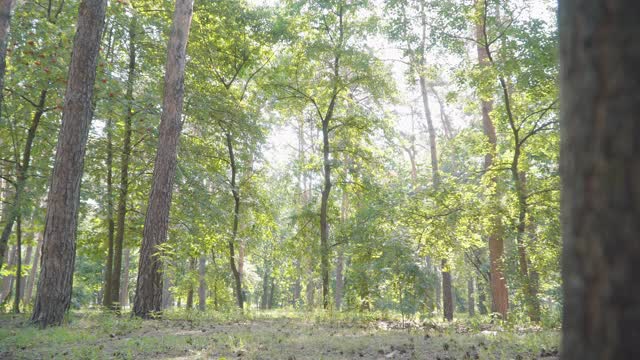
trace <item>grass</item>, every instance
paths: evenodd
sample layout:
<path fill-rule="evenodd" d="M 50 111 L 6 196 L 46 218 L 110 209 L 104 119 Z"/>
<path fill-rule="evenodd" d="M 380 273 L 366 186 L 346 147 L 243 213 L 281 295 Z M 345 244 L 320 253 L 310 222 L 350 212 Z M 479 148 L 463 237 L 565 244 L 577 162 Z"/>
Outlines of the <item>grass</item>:
<path fill-rule="evenodd" d="M 472 359 L 556 359 L 559 335 L 557 330 L 544 330 L 537 328 L 509 329 L 480 322 L 463 320 L 448 324 L 430 321 L 421 322 L 402 322 L 392 315 L 376 313 L 289 312 L 283 311 L 232 313 L 174 311 L 168 313 L 160 320 L 144 321 L 94 310 L 72 312 L 65 326 L 40 330 L 30 325 L 26 315 L 0 315 L 0 359 L 263 359 Z"/>

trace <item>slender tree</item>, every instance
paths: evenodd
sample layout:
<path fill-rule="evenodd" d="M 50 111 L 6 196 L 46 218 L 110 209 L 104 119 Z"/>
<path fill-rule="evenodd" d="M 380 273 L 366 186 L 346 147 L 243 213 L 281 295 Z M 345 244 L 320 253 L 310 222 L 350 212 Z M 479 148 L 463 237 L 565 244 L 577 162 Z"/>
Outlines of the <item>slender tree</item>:
<path fill-rule="evenodd" d="M 563 247 L 562 264 L 564 298 L 562 359 L 640 359 L 638 328 L 640 324 L 640 249 L 638 241 L 640 234 L 640 148 L 637 143 L 640 138 L 640 67 L 640 42 L 640 3 L 634 0 L 560 0 L 559 5 L 561 88 L 561 156 Z"/>
<path fill-rule="evenodd" d="M 61 128 L 59 136 L 49 194 L 42 257 L 41 270 L 32 321 L 42 327 L 61 324 L 65 313 L 70 305 L 73 274 L 75 259 L 75 245 L 77 218 L 84 157 L 93 109 L 92 99 L 100 41 L 104 23 L 106 0 L 83 0 L 80 5 L 64 103 Z"/>
<path fill-rule="evenodd" d="M 491 232 L 488 237 L 490 269 L 490 285 L 492 302 L 491 311 L 498 313 L 506 320 L 509 305 L 508 300 L 508 293 L 506 277 L 504 273 L 504 243 L 500 233 L 501 224 L 499 216 L 494 216 Z M 483 131 L 490 145 L 489 151 L 485 154 L 484 167 L 486 172 L 492 171 L 494 160 L 496 156 L 497 138 L 495 126 L 491 117 L 491 112 L 493 108 L 493 102 L 491 99 L 481 98 L 481 106 Z M 490 65 L 489 55 L 487 50 L 486 35 L 486 20 L 484 16 L 479 16 L 486 11 L 486 0 L 477 0 L 476 7 L 478 14 L 475 29 L 478 63 L 481 68 L 485 68 Z M 491 176 L 491 186 L 497 187 L 497 175 Z M 497 194 L 495 192 L 493 201 L 497 202 Z"/>
<path fill-rule="evenodd" d="M 158 145 L 155 161 L 152 186 L 145 220 L 134 303 L 133 314 L 139 317 L 148 318 L 161 311 L 163 282 L 162 273 L 162 262 L 158 254 L 158 246 L 164 243 L 167 237 L 172 191 L 177 162 L 177 149 L 182 126 L 182 121 L 181 117 L 184 97 L 184 72 L 186 61 L 186 49 L 193 10 L 193 0 L 176 0 L 172 29 L 168 45 L 165 72 L 163 105 L 160 126 Z"/>

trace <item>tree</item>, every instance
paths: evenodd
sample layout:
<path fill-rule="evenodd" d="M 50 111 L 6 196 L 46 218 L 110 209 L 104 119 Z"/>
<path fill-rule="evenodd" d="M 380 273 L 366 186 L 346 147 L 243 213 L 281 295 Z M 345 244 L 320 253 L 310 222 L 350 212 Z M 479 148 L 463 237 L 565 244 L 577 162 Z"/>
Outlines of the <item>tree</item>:
<path fill-rule="evenodd" d="M 640 150 L 636 144 L 640 136 L 640 121 L 637 116 L 640 112 L 640 74 L 637 65 L 640 60 L 639 44 L 635 41 L 640 35 L 640 3 L 630 0 L 613 2 L 601 0 L 578 1 L 574 0 L 560 0 L 559 5 L 560 57 L 561 75 L 561 176 L 562 180 L 563 260 L 564 298 L 562 359 L 628 359 L 640 357 L 636 328 L 640 322 L 638 307 L 640 303 L 640 290 L 637 285 L 640 277 L 640 248 L 637 243 L 640 232 L 640 203 L 638 198 L 640 166 L 637 160 Z"/>
<path fill-rule="evenodd" d="M 490 283 L 492 303 L 491 311 L 501 314 L 503 320 L 507 318 L 509 303 L 506 277 L 504 271 L 504 242 L 500 233 L 501 225 L 499 216 L 492 215 L 492 227 L 488 236 L 490 271 Z M 493 105 L 491 98 L 481 97 L 482 128 L 489 144 L 489 148 L 484 160 L 484 168 L 486 172 L 491 172 L 496 157 L 497 141 L 496 129 L 491 116 Z M 485 68 L 490 65 L 489 54 L 489 46 L 487 38 L 486 9 L 486 0 L 477 0 L 476 4 L 477 8 L 475 30 L 475 35 L 478 63 L 481 68 Z M 498 181 L 497 176 L 492 175 L 490 183 L 493 193 L 490 201 L 494 204 L 498 204 L 500 195 L 496 189 Z"/>
<path fill-rule="evenodd" d="M 77 27 L 64 102 L 62 126 L 59 135 L 48 201 L 42 256 L 41 270 L 34 310 L 31 320 L 41 326 L 60 325 L 70 305 L 75 256 L 76 229 L 84 155 L 93 111 L 92 99 L 100 41 L 105 16 L 106 0 L 84 0 L 80 3 Z"/>
<path fill-rule="evenodd" d="M 144 227 L 133 312 L 136 317 L 148 318 L 161 311 L 162 299 L 162 262 L 159 256 L 158 246 L 166 242 L 173 185 L 177 161 L 177 150 L 182 124 L 182 111 L 184 96 L 184 72 L 186 61 L 186 48 L 193 10 L 193 0 L 176 0 L 172 29 L 167 49 L 167 60 L 165 70 L 165 85 L 159 138 L 151 190 Z"/>

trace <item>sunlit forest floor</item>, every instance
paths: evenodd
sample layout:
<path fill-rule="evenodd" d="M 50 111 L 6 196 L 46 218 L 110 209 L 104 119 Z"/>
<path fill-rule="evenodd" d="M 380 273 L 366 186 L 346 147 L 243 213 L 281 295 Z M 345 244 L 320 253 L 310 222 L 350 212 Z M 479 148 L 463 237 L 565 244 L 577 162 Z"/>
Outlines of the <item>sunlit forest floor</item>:
<path fill-rule="evenodd" d="M 338 314 L 273 311 L 238 314 L 203 313 L 178 311 L 166 314 L 162 320 L 147 321 L 89 310 L 72 312 L 65 326 L 40 330 L 28 324 L 28 315 L 0 315 L 0 359 L 287 359 L 540 359 L 556 359 L 560 332 L 530 327 L 525 328 L 491 324 L 476 320 L 461 320 L 450 324 L 428 321 L 403 321 L 398 317 L 375 314 Z"/>

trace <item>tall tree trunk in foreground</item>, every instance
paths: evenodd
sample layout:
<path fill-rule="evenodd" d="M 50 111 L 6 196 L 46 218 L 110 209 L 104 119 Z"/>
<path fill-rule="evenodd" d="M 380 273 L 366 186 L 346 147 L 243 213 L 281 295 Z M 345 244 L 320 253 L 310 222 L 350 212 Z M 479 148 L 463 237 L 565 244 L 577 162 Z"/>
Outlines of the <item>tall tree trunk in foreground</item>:
<path fill-rule="evenodd" d="M 639 244 L 640 232 L 640 84 L 640 3 L 634 0 L 560 0 L 559 5 L 561 112 L 561 155 L 563 250 L 562 264 L 564 298 L 562 359 L 640 359 L 640 248 Z"/>
<path fill-rule="evenodd" d="M 506 319 L 508 311 L 508 294 L 506 278 L 504 272 L 504 244 L 500 234 L 501 223 L 499 218 L 495 215 L 493 223 L 493 228 L 488 236 L 490 267 L 490 285 L 492 301 L 491 311 L 501 314 L 503 319 Z M 481 99 L 481 103 L 483 131 L 490 145 L 490 151 L 485 155 L 484 168 L 485 172 L 493 171 L 492 167 L 496 151 L 497 141 L 496 130 L 490 115 L 493 105 L 492 99 Z M 482 19 L 475 24 L 476 30 L 477 50 L 478 62 L 481 68 L 489 66 L 488 54 L 484 42 L 485 37 L 484 34 L 486 25 Z M 479 11 L 484 11 L 485 0 L 477 0 L 476 4 Z M 494 175 L 491 182 L 495 193 L 497 184 L 497 177 Z M 497 192 L 490 201 L 497 203 Z M 480 15 L 478 18 L 483 19 Z"/>
<path fill-rule="evenodd" d="M 167 60 L 165 70 L 163 108 L 161 118 L 158 145 L 155 161 L 152 186 L 144 226 L 133 312 L 136 317 L 148 318 L 161 311 L 163 282 L 162 273 L 162 261 L 159 256 L 158 246 L 164 243 L 167 237 L 172 191 L 177 162 L 177 150 L 182 124 L 181 118 L 184 94 L 184 71 L 186 60 L 186 49 L 193 9 L 193 0 L 176 0 L 173 23 L 167 51 Z"/>
<path fill-rule="evenodd" d="M 136 17 L 132 17 L 129 26 L 129 59 L 126 96 L 127 106 L 125 120 L 124 135 L 120 166 L 120 174 L 119 195 L 117 209 L 117 215 L 116 232 L 114 246 L 114 252 L 113 273 L 111 289 L 111 295 L 112 302 L 117 302 L 121 292 L 121 267 L 124 245 L 125 223 L 129 181 L 129 167 L 131 151 L 132 122 L 134 113 L 133 108 L 133 92 L 135 83 L 136 71 L 136 30 L 137 22 Z"/>
<path fill-rule="evenodd" d="M 33 313 L 31 320 L 42 327 L 61 324 L 65 313 L 70 305 L 73 274 L 75 259 L 75 243 L 80 190 L 84 157 L 93 108 L 92 99 L 101 34 L 104 23 L 106 0 L 84 0 L 80 3 L 78 21 L 69 71 L 62 118 L 62 124 L 59 136 L 49 194 L 42 254 L 41 270 Z"/>
<path fill-rule="evenodd" d="M 229 252 L 229 259 L 235 286 L 234 288 L 238 307 L 243 310 L 244 301 L 241 275 L 236 264 L 235 245 L 237 237 L 239 223 L 240 201 L 239 187 L 236 183 L 237 173 L 237 166 L 233 149 L 231 134 L 227 133 L 226 138 L 227 146 L 230 160 L 231 172 L 231 188 L 234 201 L 234 206 L 232 230 L 231 237 L 228 242 Z"/>

